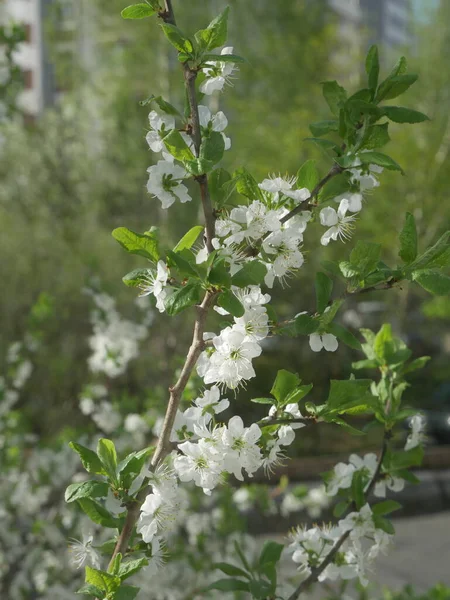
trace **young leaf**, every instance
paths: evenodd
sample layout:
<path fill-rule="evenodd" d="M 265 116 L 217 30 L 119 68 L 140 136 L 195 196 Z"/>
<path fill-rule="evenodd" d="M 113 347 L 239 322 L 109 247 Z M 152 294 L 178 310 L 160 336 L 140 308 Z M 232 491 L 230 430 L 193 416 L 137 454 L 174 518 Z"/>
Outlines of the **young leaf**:
<path fill-rule="evenodd" d="M 382 114 L 392 121 L 398 123 L 406 123 L 413 124 L 422 122 L 430 120 L 428 116 L 418 111 L 406 108 L 393 106 L 384 106 L 379 108 Z"/>
<path fill-rule="evenodd" d="M 395 534 L 395 530 L 394 527 L 390 521 L 382 516 L 374 515 L 373 518 L 374 524 L 377 529 L 380 529 L 386 533 L 393 535 Z"/>
<path fill-rule="evenodd" d="M 267 269 L 263 263 L 256 260 L 252 260 L 244 264 L 243 268 L 233 275 L 232 280 L 232 284 L 238 287 L 246 287 L 250 285 L 259 285 L 263 280 L 267 272 Z"/>
<path fill-rule="evenodd" d="M 282 404 L 288 395 L 297 388 L 301 381 L 297 374 L 292 373 L 283 369 L 278 371 L 274 384 L 270 392 L 274 397 L 278 401 L 277 404 Z"/>
<path fill-rule="evenodd" d="M 185 309 L 189 307 L 200 303 L 202 292 L 202 288 L 199 282 L 192 282 L 185 285 L 185 286 L 179 289 L 171 295 L 165 303 L 166 311 L 168 315 L 173 316 L 178 314 Z"/>
<path fill-rule="evenodd" d="M 404 74 L 402 75 L 398 75 L 389 79 L 385 86 L 381 84 L 376 97 L 376 101 L 379 102 L 382 100 L 393 99 L 399 96 L 409 89 L 418 79 L 418 75 L 414 74 Z"/>
<path fill-rule="evenodd" d="M 121 586 L 117 591 L 114 596 L 114 600 L 135 600 L 141 588 L 134 586 Z"/>
<path fill-rule="evenodd" d="M 98 441 L 97 450 L 97 454 L 104 467 L 105 471 L 110 479 L 115 482 L 117 482 L 117 476 L 116 472 L 117 466 L 117 455 L 116 450 L 114 444 L 111 440 L 103 438 Z"/>
<path fill-rule="evenodd" d="M 89 566 L 86 566 L 85 579 L 86 583 L 91 584 L 108 593 L 113 593 L 119 588 L 120 584 L 120 578 L 109 573 L 93 568 Z"/>
<path fill-rule="evenodd" d="M 122 581 L 126 579 L 136 573 L 144 567 L 148 565 L 148 560 L 144 557 L 126 562 L 121 563 L 117 574 L 121 579 Z"/>
<path fill-rule="evenodd" d="M 208 278 L 209 283 L 213 285 L 221 287 L 223 286 L 229 288 L 231 285 L 231 276 L 228 269 L 223 260 L 217 260 L 213 265 L 209 273 Z"/>
<path fill-rule="evenodd" d="M 76 594 L 85 595 L 91 596 L 97 599 L 103 600 L 105 597 L 106 592 L 102 589 L 101 589 L 94 585 L 87 583 L 89 584 L 84 584 L 80 589 L 75 592 Z"/>
<path fill-rule="evenodd" d="M 353 406 L 363 405 L 367 399 L 368 391 L 372 381 L 368 379 L 351 379 L 349 380 L 330 380 L 330 389 L 326 404 L 328 410 L 336 411 L 338 413 Z"/>
<path fill-rule="evenodd" d="M 259 561 L 260 568 L 263 572 L 263 566 L 270 563 L 274 564 L 278 563 L 281 557 L 282 552 L 284 548 L 284 545 L 271 541 L 266 541 L 260 554 Z"/>
<path fill-rule="evenodd" d="M 244 306 L 242 304 L 234 294 L 231 290 L 224 290 L 218 298 L 217 302 L 219 306 L 226 310 L 234 317 L 242 317 L 245 312 Z"/>
<path fill-rule="evenodd" d="M 357 350 L 361 350 L 361 344 L 357 338 L 348 330 L 342 326 L 334 322 L 329 324 L 327 328 L 327 332 L 332 334 L 347 345 L 352 348 Z"/>
<path fill-rule="evenodd" d="M 238 579 L 232 578 L 219 580 L 209 585 L 204 591 L 217 590 L 222 592 L 226 592 L 241 591 L 249 592 L 249 583 Z"/>
<path fill-rule="evenodd" d="M 316 275 L 315 283 L 316 299 L 316 305 L 318 313 L 323 313 L 329 302 L 331 295 L 333 287 L 333 282 L 325 273 L 319 272 Z"/>
<path fill-rule="evenodd" d="M 184 35 L 180 29 L 174 25 L 167 23 L 162 23 L 161 27 L 165 35 L 169 41 L 179 52 L 184 53 L 190 55 L 193 51 L 193 46 L 191 41 L 187 38 Z"/>
<path fill-rule="evenodd" d="M 200 149 L 200 159 L 207 161 L 213 165 L 217 164 L 222 158 L 224 153 L 225 147 L 224 140 L 222 134 L 219 132 L 212 131 L 209 135 L 203 139 Z"/>
<path fill-rule="evenodd" d="M 389 156 L 382 153 L 373 151 L 359 153 L 358 156 L 359 160 L 364 164 L 374 164 L 380 166 L 389 170 L 400 171 L 403 175 L 404 172 L 401 166 Z"/>
<path fill-rule="evenodd" d="M 378 84 L 379 72 L 379 60 L 378 49 L 376 45 L 372 45 L 368 52 L 366 59 L 365 66 L 366 71 L 368 78 L 368 87 L 375 93 Z"/>
<path fill-rule="evenodd" d="M 423 288 L 427 291 L 435 295 L 446 295 L 450 294 L 450 277 L 447 276 L 439 272 L 430 270 L 422 270 L 413 272 L 413 280 L 415 281 Z"/>
<path fill-rule="evenodd" d="M 310 316 L 306 314 L 301 314 L 295 318 L 295 332 L 299 335 L 309 335 L 313 333 L 318 329 L 320 325 L 319 321 Z"/>
<path fill-rule="evenodd" d="M 127 19 L 140 19 L 152 16 L 158 12 L 149 5 L 150 4 L 144 3 L 136 3 L 138 4 L 131 5 L 123 9 L 121 13 L 122 18 Z"/>
<path fill-rule="evenodd" d="M 81 508 L 92 521 L 104 527 L 113 528 L 119 528 L 120 524 L 120 520 L 114 517 L 99 503 L 89 498 L 79 498 L 77 501 Z"/>
<path fill-rule="evenodd" d="M 337 132 L 339 124 L 337 120 L 325 120 L 319 122 L 311 123 L 309 126 L 311 133 L 314 137 L 320 137 L 327 134 L 331 132 Z"/>
<path fill-rule="evenodd" d="M 106 482 L 95 481 L 94 480 L 70 484 L 65 491 L 65 501 L 69 503 L 84 497 L 91 498 L 104 498 L 107 496 L 109 487 Z"/>
<path fill-rule="evenodd" d="M 297 188 L 307 188 L 311 192 L 315 188 L 319 181 L 319 174 L 314 160 L 310 159 L 303 164 L 300 168 L 297 173 L 297 179 L 296 184 Z"/>
<path fill-rule="evenodd" d="M 405 216 L 405 223 L 399 237 L 400 244 L 399 257 L 407 264 L 409 264 L 415 260 L 417 256 L 418 247 L 417 242 L 417 231 L 414 216 L 408 212 Z"/>
<path fill-rule="evenodd" d="M 69 445 L 73 450 L 79 454 L 82 463 L 84 468 L 90 473 L 95 474 L 105 475 L 106 473 L 102 464 L 100 460 L 95 452 L 79 444 L 74 442 L 70 442 Z"/>
<path fill-rule="evenodd" d="M 204 229 L 204 226 L 194 226 L 184 235 L 176 245 L 173 250 L 173 252 L 180 252 L 185 249 L 189 249 L 193 246 L 197 239 Z"/>
<path fill-rule="evenodd" d="M 447 266 L 447 258 L 450 258 L 448 255 L 448 251 L 450 248 L 450 231 L 446 231 L 434 245 L 430 247 L 410 265 L 410 268 L 416 270 L 434 267 L 440 267 Z M 446 259 L 443 264 L 441 259 L 444 257 Z"/>
<path fill-rule="evenodd" d="M 178 130 L 172 129 L 168 134 L 164 136 L 163 141 L 169 153 L 173 156 L 178 160 L 183 161 L 191 161 L 195 160 L 195 156 L 189 148 L 186 142 L 183 138 Z"/>
<path fill-rule="evenodd" d="M 387 144 L 391 140 L 388 131 L 389 123 L 382 123 L 384 124 L 379 124 L 368 127 L 363 139 L 362 145 L 361 147 L 365 149 L 375 149 L 380 148 Z"/>
<path fill-rule="evenodd" d="M 124 284 L 129 287 L 138 287 L 142 284 L 148 284 L 149 269 L 138 268 L 126 274 L 122 279 Z"/>
<path fill-rule="evenodd" d="M 372 511 L 374 515 L 381 516 L 388 514 L 401 509 L 402 505 L 398 502 L 393 500 L 385 500 L 387 501 L 380 502 L 372 506 Z"/>
<path fill-rule="evenodd" d="M 233 174 L 233 178 L 236 182 L 236 189 L 238 193 L 252 200 L 263 200 L 262 192 L 253 176 L 243 167 L 236 170 Z"/>
<path fill-rule="evenodd" d="M 124 227 L 120 227 L 112 230 L 112 235 L 127 252 L 138 255 L 153 261 L 157 262 L 160 256 L 158 248 L 158 240 L 155 234 L 150 232 L 143 234 L 136 233 Z"/>
<path fill-rule="evenodd" d="M 347 98 L 347 94 L 344 88 L 335 81 L 328 81 L 323 83 L 323 95 L 332 113 L 338 116 L 340 110 L 346 102 Z"/>
<path fill-rule="evenodd" d="M 212 566 L 213 569 L 217 569 L 221 571 L 225 574 L 232 577 L 242 577 L 249 578 L 250 576 L 242 569 L 231 564 L 223 562 L 218 563 L 214 563 Z"/>
<path fill-rule="evenodd" d="M 213 49 L 224 45 L 227 39 L 227 24 L 229 11 L 229 7 L 226 8 L 219 16 L 212 20 L 206 29 L 198 31 L 195 35 L 195 39 L 203 51 L 209 51 Z"/>
<path fill-rule="evenodd" d="M 365 505 L 365 498 L 364 491 L 367 480 L 363 470 L 357 470 L 353 475 L 351 486 L 352 497 L 355 503 L 358 511 Z"/>
<path fill-rule="evenodd" d="M 224 186 L 231 180 L 231 175 L 225 170 L 221 168 L 217 168 L 210 173 L 208 177 L 208 183 L 211 200 L 215 207 L 222 207 L 226 202 L 230 194 L 228 188 Z"/>

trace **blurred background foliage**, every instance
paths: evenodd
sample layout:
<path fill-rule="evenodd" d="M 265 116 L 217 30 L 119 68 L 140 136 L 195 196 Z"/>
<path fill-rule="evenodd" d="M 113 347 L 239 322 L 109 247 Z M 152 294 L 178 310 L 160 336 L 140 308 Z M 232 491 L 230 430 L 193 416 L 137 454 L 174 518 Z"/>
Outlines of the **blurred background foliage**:
<path fill-rule="evenodd" d="M 34 357 L 35 367 L 18 406 L 20 417 L 34 432 L 50 440 L 59 435 L 68 437 L 73 426 L 89 427 L 77 404 L 88 374 L 91 297 L 82 290 L 89 287 L 116 297 L 119 312 L 127 318 L 140 319 L 133 291 L 124 287 L 120 277 L 143 262 L 124 253 L 110 235 L 111 230 L 120 225 L 141 232 L 158 225 L 162 238 L 175 243 L 200 218 L 199 201 L 164 212 L 145 190 L 146 169 L 155 159 L 145 143 L 148 109 L 138 104 L 150 94 L 161 95 L 180 108 L 184 102 L 180 68 L 169 45 L 163 40 L 155 20 L 126 22 L 119 18 L 123 0 L 80 0 L 78 15 L 87 24 L 78 43 L 79 52 L 65 52 L 61 44 L 69 35 L 59 28 L 63 7 L 55 3 L 45 25 L 58 88 L 65 91 L 61 101 L 31 124 L 17 117 L 2 125 L 0 209 L 2 282 L 0 298 L 0 360 L 4 360 L 10 343 L 23 338 L 36 302 L 44 314 L 39 353 Z M 327 159 L 308 141 L 308 124 L 327 116 L 319 82 L 336 78 L 349 87 L 360 85 L 362 58 L 368 44 L 351 53 L 345 36 L 339 35 L 338 20 L 325 1 L 271 2 L 251 3 L 240 0 L 204 0 L 177 5 L 178 23 L 188 33 L 206 23 L 227 4 L 231 4 L 230 45 L 249 61 L 240 68 L 233 87 L 212 104 L 212 109 L 223 109 L 228 116 L 232 150 L 223 165 L 230 170 L 244 164 L 259 181 L 272 172 L 294 174 L 307 158 L 316 158 L 324 175 L 329 167 Z M 382 184 L 369 199 L 358 221 L 356 237 L 382 243 L 384 261 L 391 265 L 397 263 L 397 237 L 407 210 L 415 214 L 423 247 L 439 236 L 450 225 L 450 205 L 446 197 L 450 181 L 450 137 L 449 122 L 450 74 L 446 63 L 450 48 L 450 5 L 445 2 L 425 20 L 416 22 L 414 47 L 406 49 L 411 71 L 419 73 L 420 81 L 403 101 L 431 116 L 431 121 L 419 126 L 394 129 L 388 151 L 405 169 L 406 175 L 383 173 Z M 447 299 L 435 298 L 405 285 L 405 289 L 380 292 L 349 301 L 341 311 L 340 320 L 354 330 L 361 326 L 374 328 L 389 319 L 417 355 L 430 354 L 434 360 L 417 375 L 407 397 L 410 403 L 424 408 L 447 380 L 450 348 L 450 307 Z M 158 314 L 139 355 L 125 374 L 108 383 L 108 391 L 123 415 L 164 405 L 167 389 L 187 347 L 192 323 L 185 314 L 173 319 Z M 298 372 L 305 382 L 314 382 L 314 400 L 323 398 L 329 378 L 346 378 L 358 353 L 342 346 L 337 353 L 312 354 L 306 338 L 269 340 L 263 356 L 256 362 L 257 378 L 231 403 L 233 412 L 257 411 L 259 407 L 240 400 L 267 395 L 279 365 Z M 288 288 L 272 290 L 281 319 L 314 307 L 313 275 L 322 260 L 348 257 L 349 247 L 341 244 L 319 247 L 318 238 L 305 240 L 306 265 Z M 324 454 L 341 448 L 341 437 L 333 438 L 325 428 L 303 435 L 297 451 Z M 389 49 L 380 48 L 385 70 L 395 58 Z M 357 437 L 349 443 L 356 445 L 363 443 Z M 207 329 L 218 330 L 213 320 Z"/>

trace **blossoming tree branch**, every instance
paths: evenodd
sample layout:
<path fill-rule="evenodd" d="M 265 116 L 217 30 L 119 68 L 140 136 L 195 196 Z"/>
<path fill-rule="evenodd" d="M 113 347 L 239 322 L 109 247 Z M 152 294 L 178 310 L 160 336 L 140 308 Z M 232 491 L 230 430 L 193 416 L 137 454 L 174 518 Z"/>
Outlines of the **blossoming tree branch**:
<path fill-rule="evenodd" d="M 172 1 L 149 0 L 123 9 L 124 19 L 158 18 L 164 35 L 177 53 L 187 97 L 185 111 L 154 95 L 142 104 L 151 106 L 147 141 L 158 161 L 148 168 L 147 192 L 175 215 L 178 203 L 201 202 L 204 222 L 190 228 L 173 249 L 165 247 L 154 229 L 139 234 L 121 226 L 112 234 L 126 251 L 139 256 L 140 265 L 122 280 L 154 300 L 159 311 L 174 316 L 189 310 L 194 322 L 192 341 L 178 379 L 170 386 L 167 407 L 156 447 L 141 448 L 119 460 L 113 440 L 100 439 L 96 452 L 77 443 L 71 443 L 92 479 L 71 485 L 65 494 L 69 502 L 76 501 L 93 522 L 112 530 L 114 551 L 108 562 L 86 566 L 86 583 L 78 593 L 101 599 L 133 600 L 140 589 L 123 582 L 166 549 L 170 554 L 170 530 L 179 509 L 179 487 L 191 482 L 209 496 L 229 475 L 241 481 L 263 468 L 269 471 L 287 457 L 288 448 L 305 427 L 328 423 L 362 435 L 347 422 L 346 415 L 363 414 L 385 430 L 379 454 L 351 455 L 347 463 L 339 463 L 324 477 L 328 496 L 336 499 L 334 525 L 297 526 L 286 550 L 298 568 L 298 577 L 285 597 L 294 600 L 314 582 L 355 579 L 367 583 L 367 570 L 379 554 L 389 548 L 395 530 L 387 516 L 401 506 L 385 495 L 397 491 L 417 479 L 409 469 L 420 464 L 423 453 L 420 415 L 402 404 L 407 375 L 425 364 L 429 357 L 411 359 L 411 352 L 386 324 L 377 332 L 361 329 L 362 342 L 334 319 L 348 295 L 394 288 L 402 281 L 417 284 L 434 295 L 450 292 L 450 279 L 443 271 L 450 263 L 449 231 L 429 248 L 419 249 L 414 216 L 408 213 L 399 236 L 399 263 L 390 267 L 382 261 L 379 243 L 358 241 L 344 262 L 326 262 L 315 277 L 316 307 L 300 306 L 290 320 L 279 323 L 268 290 L 285 283 L 304 265 L 304 248 L 349 241 L 372 190 L 379 186 L 384 169 L 404 173 L 394 159 L 379 150 L 389 141 L 389 122 L 411 124 L 428 120 L 418 111 L 390 104 L 416 81 L 417 76 L 407 72 L 407 60 L 402 57 L 385 79 L 380 79 L 377 47 L 370 48 L 366 61 L 367 84 L 351 95 L 334 80 L 323 83 L 323 94 L 331 113 L 330 119 L 310 124 L 311 140 L 325 150 L 331 167 L 321 178 L 314 161 L 308 160 L 294 175 L 269 177 L 258 183 L 244 167 L 231 174 L 217 165 L 231 146 L 224 112 L 211 113 L 208 98 L 225 91 L 242 60 L 227 43 L 227 8 L 205 28 L 189 37 L 177 26 Z M 237 415 L 223 423 L 222 416 L 236 390 L 255 376 L 254 364 L 268 335 L 307 336 L 312 352 L 338 352 L 339 341 L 361 352 L 364 357 L 352 366 L 377 374 L 373 377 L 330 381 L 328 397 L 320 404 L 305 400 L 313 385 L 281 368 L 267 397 L 250 399 L 268 407 L 267 416 L 258 422 L 246 423 Z M 215 567 L 225 575 L 198 593 L 241 591 L 257 598 L 280 597 L 277 567 L 285 547 L 280 543 L 266 542 L 255 565 L 236 545 L 237 564 L 219 563 Z M 183 393 L 194 371 L 203 379 L 204 388 L 186 411 L 179 410 Z M 395 431 L 408 418 L 411 430 L 404 447 L 399 446 Z M 225 320 L 221 331 L 208 331 L 208 318 L 216 312 Z M 115 516 L 104 505 L 109 491 L 120 501 L 120 512 Z M 324 229 L 318 240 L 307 229 L 315 221 Z"/>

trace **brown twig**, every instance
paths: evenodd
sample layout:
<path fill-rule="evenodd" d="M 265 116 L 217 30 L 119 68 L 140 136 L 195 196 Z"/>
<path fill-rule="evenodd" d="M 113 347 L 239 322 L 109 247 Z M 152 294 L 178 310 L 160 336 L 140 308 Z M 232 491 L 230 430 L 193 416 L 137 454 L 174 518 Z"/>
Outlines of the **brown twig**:
<path fill-rule="evenodd" d="M 162 428 L 155 451 L 150 464 L 150 470 L 154 470 L 171 451 L 170 436 L 181 398 L 190 377 L 204 346 L 203 335 L 208 312 L 213 303 L 216 296 L 214 292 L 207 291 L 200 305 L 196 306 L 196 313 L 192 342 L 180 375 L 176 383 L 169 388 L 169 399 Z M 144 479 L 141 490 L 134 501 L 127 508 L 127 515 L 114 550 L 110 563 L 110 566 L 118 553 L 125 554 L 139 516 L 141 506 L 147 494 L 147 486 L 149 479 Z M 201 131 L 195 85 L 197 73 L 189 68 L 188 63 L 182 63 L 183 72 L 190 109 L 190 131 L 197 157 L 201 146 Z M 202 203 L 205 220 L 205 241 L 209 252 L 213 251 L 212 242 L 214 235 L 214 216 L 208 189 L 207 175 L 200 175 L 196 179 L 200 187 Z M 176 25 L 171 0 L 165 0 L 165 10 L 158 15 L 164 22 Z"/>
<path fill-rule="evenodd" d="M 303 580 L 289 597 L 288 600 L 297 600 L 300 594 L 306 591 L 313 583 L 317 582 L 319 576 L 334 559 L 342 546 L 348 538 L 350 534 L 350 530 L 343 533 L 336 543 L 319 566 L 311 568 L 311 573 L 304 581 Z M 371 494 L 380 474 L 382 466 L 388 447 L 388 442 L 390 438 L 390 434 L 385 431 L 382 448 L 375 472 L 365 493 L 366 497 Z M 354 502 L 350 508 L 347 514 L 354 511 L 358 510 L 358 508 Z"/>

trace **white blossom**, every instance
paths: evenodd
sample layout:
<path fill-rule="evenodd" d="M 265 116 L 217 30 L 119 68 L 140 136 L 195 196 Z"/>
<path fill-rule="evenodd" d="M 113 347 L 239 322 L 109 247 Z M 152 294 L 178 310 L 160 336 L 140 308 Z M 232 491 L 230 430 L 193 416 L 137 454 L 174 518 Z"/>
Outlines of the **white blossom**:
<path fill-rule="evenodd" d="M 165 146 L 162 138 L 170 131 L 175 128 L 175 120 L 174 116 L 166 114 L 159 115 L 156 111 L 151 111 L 149 115 L 149 120 L 151 129 L 146 136 L 146 140 L 151 150 L 156 153 L 160 152 L 165 150 Z"/>
<path fill-rule="evenodd" d="M 330 352 L 335 352 L 338 348 L 338 342 L 337 338 L 333 334 L 325 333 L 320 334 L 314 333 L 309 335 L 309 343 L 311 350 L 315 352 L 319 352 L 323 349 Z"/>
<path fill-rule="evenodd" d="M 82 541 L 74 539 L 70 539 L 69 551 L 70 551 L 72 560 L 77 569 L 84 567 L 86 565 L 99 569 L 100 567 L 100 557 L 96 550 L 92 547 L 93 541 L 93 536 L 90 532 L 83 535 Z"/>
<path fill-rule="evenodd" d="M 416 447 L 422 443 L 424 436 L 423 432 L 425 425 L 424 417 L 422 415 L 418 414 L 411 418 L 410 423 L 411 432 L 408 437 L 405 446 L 405 451 L 410 450 Z"/>
<path fill-rule="evenodd" d="M 162 160 L 147 169 L 149 176 L 147 187 L 148 192 L 160 200 L 164 209 L 168 208 L 174 203 L 176 199 L 183 203 L 190 201 L 191 198 L 185 185 L 180 182 L 187 176 L 185 169 L 180 166 L 164 160 Z"/>
<path fill-rule="evenodd" d="M 184 482 L 193 481 L 197 486 L 202 487 L 205 493 L 210 494 L 212 489 L 216 486 L 219 480 L 222 469 L 221 462 L 218 461 L 218 455 L 212 452 L 208 442 L 202 438 L 196 443 L 186 441 L 177 447 L 183 452 L 184 456 L 178 455 L 174 460 L 174 467 L 180 480 Z"/>
<path fill-rule="evenodd" d="M 219 111 L 212 116 L 211 112 L 208 107 L 202 105 L 198 105 L 199 114 L 200 126 L 206 130 L 210 129 L 215 132 L 221 132 L 224 142 L 224 149 L 226 150 L 230 149 L 231 145 L 231 140 L 223 133 L 229 123 L 225 115 L 222 111 Z M 207 136 L 207 130 L 206 133 Z"/>
<path fill-rule="evenodd" d="M 358 511 L 352 512 L 343 519 L 339 521 L 339 527 L 344 531 L 350 531 L 350 538 L 354 540 L 373 534 L 375 531 L 375 526 L 373 520 L 373 514 L 369 504 L 367 503 Z"/>
<path fill-rule="evenodd" d="M 278 201 L 280 195 L 286 196 L 294 200 L 299 203 L 310 198 L 310 191 L 306 188 L 296 189 L 292 189 L 294 184 L 296 183 L 296 177 L 288 178 L 283 178 L 280 176 L 264 179 L 262 183 L 258 184 L 258 187 L 263 190 L 274 194 L 274 200 Z"/>
<path fill-rule="evenodd" d="M 329 228 L 321 237 L 321 244 L 327 246 L 331 239 L 335 241 L 339 238 L 343 241 L 350 239 L 354 224 L 355 216 L 346 216 L 346 214 L 349 209 L 349 201 L 346 199 L 342 199 L 340 203 L 337 211 L 333 208 L 329 206 L 323 208 L 320 212 L 320 221 L 322 225 Z"/>
<path fill-rule="evenodd" d="M 236 68 L 234 62 L 214 61 L 208 61 L 202 70 L 206 77 L 200 86 L 200 91 L 206 95 L 211 95 L 216 91 L 222 91 L 222 90 L 226 83 L 229 83 L 232 74 Z M 226 55 L 233 54 L 233 47 L 226 47 L 221 50 L 221 55 Z"/>
<path fill-rule="evenodd" d="M 258 424 L 254 423 L 246 429 L 240 416 L 235 416 L 230 419 L 226 428 L 223 433 L 223 442 L 226 449 L 224 457 L 224 467 L 226 471 L 233 474 L 239 480 L 243 481 L 242 468 L 250 476 L 262 465 L 262 458 L 260 449 L 257 443 L 262 434 Z"/>

